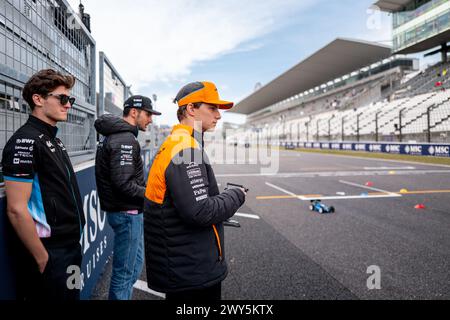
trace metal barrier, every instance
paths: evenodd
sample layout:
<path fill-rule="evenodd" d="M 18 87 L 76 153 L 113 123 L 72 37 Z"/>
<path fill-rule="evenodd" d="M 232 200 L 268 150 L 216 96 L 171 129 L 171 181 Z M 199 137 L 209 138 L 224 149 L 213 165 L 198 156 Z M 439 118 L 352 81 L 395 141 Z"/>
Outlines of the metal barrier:
<path fill-rule="evenodd" d="M 83 202 L 83 209 L 86 221 L 86 224 L 81 241 L 83 253 L 83 259 L 81 272 L 82 276 L 82 286 L 81 299 L 89 299 L 95 286 L 102 274 L 104 267 L 112 253 L 113 245 L 113 232 L 106 220 L 106 213 L 100 209 L 100 204 L 97 192 L 95 177 L 95 167 L 92 160 L 87 166 L 80 164 L 79 169 L 75 168 Z M 9 242 L 12 238 L 13 231 L 8 221 L 6 214 L 6 199 L 4 194 L 4 190 L 0 183 L 0 236 L 0 278 L 0 300 L 13 300 L 16 298 L 15 283 L 16 276 L 12 258 L 14 254 L 11 250 Z M 142 148 L 142 155 L 144 166 L 145 178 L 147 176 L 155 155 L 158 150 L 157 147 Z"/>
<path fill-rule="evenodd" d="M 112 253 L 113 245 L 113 232 L 106 220 L 106 213 L 100 210 L 100 203 L 98 197 L 95 179 L 95 168 L 92 163 L 89 167 L 77 171 L 77 177 L 83 202 L 83 206 L 86 223 L 81 240 L 83 258 L 81 272 L 81 283 L 82 287 L 81 296 L 82 299 L 89 299 L 96 284 L 103 272 L 104 267 Z M 10 242 L 12 238 L 12 229 L 6 216 L 6 199 L 2 194 L 2 189 L 0 188 L 0 281 L 0 300 L 14 300 L 16 297 L 16 277 L 21 276 L 14 273 L 14 252 L 11 252 Z"/>

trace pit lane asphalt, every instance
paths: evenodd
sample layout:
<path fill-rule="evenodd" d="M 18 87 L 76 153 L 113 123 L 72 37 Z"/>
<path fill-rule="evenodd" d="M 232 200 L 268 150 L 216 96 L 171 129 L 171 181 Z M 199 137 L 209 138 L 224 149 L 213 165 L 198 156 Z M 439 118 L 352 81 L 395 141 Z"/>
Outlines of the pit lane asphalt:
<path fill-rule="evenodd" d="M 450 299 L 450 235 L 448 231 L 450 226 L 450 167 L 427 165 L 287 151 L 280 151 L 278 157 L 274 156 L 272 166 L 278 170 L 261 174 L 261 167 L 269 167 L 256 164 L 213 164 L 217 179 L 222 188 L 229 182 L 243 184 L 250 189 L 246 203 L 238 212 L 260 216 L 260 220 L 238 217 L 242 228 L 226 228 L 225 251 L 229 267 L 229 274 L 222 287 L 223 298 L 233 300 L 372 299 Z M 308 210 L 308 202 L 288 195 L 281 189 L 296 195 L 309 195 L 338 197 L 342 199 L 324 200 L 325 204 L 336 206 L 336 213 L 323 215 Z M 93 294 L 92 299 L 107 299 L 111 267 L 109 263 Z M 369 290 L 367 284 L 369 266 L 378 266 L 381 271 L 381 289 Z M 134 289 L 133 300 L 159 300 L 163 298 L 138 289 Z M 366 184 L 370 181 L 373 188 L 397 194 L 397 197 L 371 198 L 372 195 L 388 195 L 382 192 L 368 189 Z M 420 203 L 425 204 L 425 210 L 418 210 L 413 207 Z M 406 189 L 411 193 L 399 194 L 400 189 Z M 139 280 L 146 282 L 145 270 Z M 361 196 L 356 199 L 345 199 L 349 196 Z M 247 155 L 247 160 L 255 155 Z"/>

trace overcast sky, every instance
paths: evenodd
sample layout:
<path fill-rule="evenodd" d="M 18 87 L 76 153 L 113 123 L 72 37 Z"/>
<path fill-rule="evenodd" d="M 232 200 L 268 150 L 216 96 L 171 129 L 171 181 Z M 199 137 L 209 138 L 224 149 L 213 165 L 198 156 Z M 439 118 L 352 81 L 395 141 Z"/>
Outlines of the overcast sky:
<path fill-rule="evenodd" d="M 183 84 L 193 81 L 211 81 L 217 84 L 221 98 L 238 102 L 253 92 L 256 83 L 266 84 L 336 38 L 343 37 L 374 41 L 388 44 L 391 39 L 391 21 L 387 14 L 381 14 L 369 9 L 374 0 L 210 0 L 131 0 L 127 1 L 101 0 L 83 0 L 85 11 L 91 15 L 91 29 L 99 51 L 104 51 L 126 82 L 132 85 L 133 94 L 157 95 L 156 108 L 164 113 L 156 123 L 172 125 L 176 123 L 176 106 L 171 102 Z M 244 117 L 225 114 L 224 121 L 242 122 Z M 80 0 L 68 0 L 76 10 Z"/>

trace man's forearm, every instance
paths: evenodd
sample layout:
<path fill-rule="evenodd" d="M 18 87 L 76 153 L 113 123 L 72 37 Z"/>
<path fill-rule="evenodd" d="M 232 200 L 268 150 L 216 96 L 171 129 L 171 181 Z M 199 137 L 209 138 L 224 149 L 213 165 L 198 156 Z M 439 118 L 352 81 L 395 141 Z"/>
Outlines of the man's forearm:
<path fill-rule="evenodd" d="M 34 258 L 38 265 L 45 264 L 48 259 L 48 254 L 37 233 L 35 225 L 33 220 L 31 216 L 28 212 L 24 212 L 24 209 L 18 210 L 14 210 L 8 209 L 7 212 L 10 221 L 13 227 L 19 238 L 30 253 Z"/>

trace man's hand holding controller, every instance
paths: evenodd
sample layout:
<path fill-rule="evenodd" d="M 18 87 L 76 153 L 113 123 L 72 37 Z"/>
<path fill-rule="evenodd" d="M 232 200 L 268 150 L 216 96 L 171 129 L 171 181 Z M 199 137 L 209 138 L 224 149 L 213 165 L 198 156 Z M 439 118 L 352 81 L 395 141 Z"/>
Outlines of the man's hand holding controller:
<path fill-rule="evenodd" d="M 245 195 L 247 195 L 247 194 L 249 190 L 250 189 L 246 188 L 242 185 L 235 184 L 231 183 L 227 183 L 227 185 L 225 189 L 226 190 L 235 188 L 240 189 L 244 192 Z"/>
<path fill-rule="evenodd" d="M 234 189 L 241 189 L 245 196 L 246 196 L 249 189 L 244 187 L 245 186 L 231 183 L 227 183 L 225 190 Z M 223 222 L 224 226 L 240 228 L 240 224 L 238 221 L 230 219 L 229 219 Z"/>

